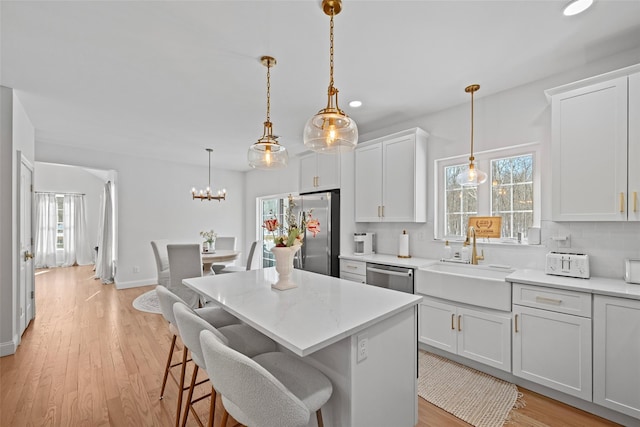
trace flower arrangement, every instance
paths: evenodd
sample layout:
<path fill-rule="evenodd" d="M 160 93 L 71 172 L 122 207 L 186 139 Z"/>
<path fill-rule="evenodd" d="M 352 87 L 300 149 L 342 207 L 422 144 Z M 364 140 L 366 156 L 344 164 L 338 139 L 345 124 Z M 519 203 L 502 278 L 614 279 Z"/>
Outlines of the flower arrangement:
<path fill-rule="evenodd" d="M 272 233 L 274 241 L 276 247 L 282 247 L 301 246 L 303 242 L 305 229 L 311 232 L 314 238 L 320 230 L 320 224 L 318 220 L 312 217 L 312 210 L 306 212 L 302 212 L 298 215 L 298 219 L 293 211 L 296 206 L 292 196 L 289 194 L 287 210 L 285 214 L 285 218 L 288 225 L 285 229 L 275 217 L 264 220 L 263 228 Z M 278 230 L 280 235 L 275 235 Z"/>
<path fill-rule="evenodd" d="M 211 244 L 214 243 L 217 237 L 217 232 L 216 234 L 214 230 L 211 230 L 207 231 L 202 231 L 199 233 L 201 237 L 203 237 L 207 243 Z"/>

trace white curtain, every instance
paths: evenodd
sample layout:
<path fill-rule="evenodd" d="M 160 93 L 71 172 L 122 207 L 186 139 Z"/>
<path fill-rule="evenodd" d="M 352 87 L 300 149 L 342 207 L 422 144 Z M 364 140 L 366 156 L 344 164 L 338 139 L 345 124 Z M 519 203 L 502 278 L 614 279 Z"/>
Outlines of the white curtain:
<path fill-rule="evenodd" d="M 57 216 L 57 206 L 55 194 L 42 194 L 38 193 L 35 195 L 36 209 L 35 240 L 35 268 L 56 267 L 56 238 Z"/>
<path fill-rule="evenodd" d="M 62 266 L 65 267 L 76 265 L 87 265 L 92 263 L 92 255 L 89 246 L 87 231 L 85 203 L 85 199 L 84 195 L 76 194 L 65 194 L 63 201 L 63 257 Z"/>
<path fill-rule="evenodd" d="M 100 279 L 104 284 L 113 283 L 115 274 L 114 252 L 114 227 L 112 189 L 112 185 L 110 181 L 105 184 L 101 203 L 102 207 L 100 213 L 98 237 L 98 253 L 96 263 L 96 272 L 95 277 Z"/>

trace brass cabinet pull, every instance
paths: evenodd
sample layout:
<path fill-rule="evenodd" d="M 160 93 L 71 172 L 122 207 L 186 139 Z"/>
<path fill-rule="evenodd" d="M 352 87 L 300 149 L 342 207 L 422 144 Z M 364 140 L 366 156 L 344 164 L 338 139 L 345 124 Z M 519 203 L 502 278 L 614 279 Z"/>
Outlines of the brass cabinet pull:
<path fill-rule="evenodd" d="M 624 194 L 622 191 L 620 194 L 620 212 L 623 213 L 624 211 Z"/>
<path fill-rule="evenodd" d="M 455 314 L 451 314 L 451 329 L 454 330 L 455 330 L 454 320 L 455 318 Z"/>
<path fill-rule="evenodd" d="M 384 206 L 385 205 L 381 206 L 382 215 L 380 216 L 384 217 L 385 216 L 384 213 Z"/>
<path fill-rule="evenodd" d="M 633 194 L 633 211 L 635 214 L 638 210 L 637 211 L 637 206 L 638 196 L 636 191 L 634 191 Z"/>
<path fill-rule="evenodd" d="M 516 314 L 515 317 L 515 333 L 518 333 L 518 314 Z"/>
<path fill-rule="evenodd" d="M 540 296 L 536 296 L 536 302 L 540 303 L 544 303 L 556 305 L 560 305 L 562 304 L 562 300 L 561 299 L 557 299 Z"/>
<path fill-rule="evenodd" d="M 382 217 L 382 206 L 378 206 L 378 217 Z"/>
<path fill-rule="evenodd" d="M 461 317 L 463 316 L 459 315 L 458 316 L 458 331 L 461 331 Z"/>

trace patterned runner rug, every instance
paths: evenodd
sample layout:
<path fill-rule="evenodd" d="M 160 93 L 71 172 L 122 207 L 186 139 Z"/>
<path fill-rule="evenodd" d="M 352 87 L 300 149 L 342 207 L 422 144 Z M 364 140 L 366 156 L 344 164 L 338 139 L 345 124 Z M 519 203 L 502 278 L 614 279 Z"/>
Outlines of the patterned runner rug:
<path fill-rule="evenodd" d="M 158 314 L 161 314 L 161 312 L 157 295 L 155 289 L 142 294 L 135 299 L 132 303 L 134 308 L 140 311 Z"/>
<path fill-rule="evenodd" d="M 502 427 L 509 418 L 509 414 L 512 409 L 523 407 L 522 395 L 515 385 L 439 356 L 420 350 L 419 357 L 418 395 L 426 400 L 468 423 L 478 427 Z"/>

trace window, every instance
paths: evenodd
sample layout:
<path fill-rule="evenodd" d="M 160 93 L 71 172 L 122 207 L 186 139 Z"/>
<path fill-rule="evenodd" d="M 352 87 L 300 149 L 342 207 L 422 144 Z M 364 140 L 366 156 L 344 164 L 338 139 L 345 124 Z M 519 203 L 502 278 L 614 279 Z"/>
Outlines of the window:
<path fill-rule="evenodd" d="M 528 144 L 520 146 L 512 147 L 475 154 L 477 167 L 489 174 L 487 182 L 477 187 L 462 187 L 456 183 L 455 178 L 468 161 L 466 156 L 436 160 L 437 175 L 436 184 L 437 213 L 435 224 L 435 236 L 442 239 L 459 240 L 466 237 L 469 216 L 502 216 L 501 239 L 516 239 L 519 232 L 525 238 L 529 228 L 539 224 L 540 211 L 539 196 L 540 189 L 539 180 L 539 172 L 534 168 L 539 151 L 538 144 Z"/>
<path fill-rule="evenodd" d="M 64 228 L 64 195 L 58 194 L 54 197 L 56 198 L 57 214 L 56 237 L 56 249 L 64 249 L 64 240 L 63 236 Z"/>

